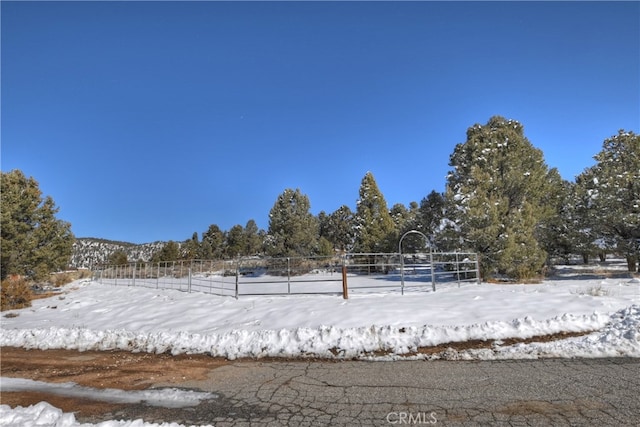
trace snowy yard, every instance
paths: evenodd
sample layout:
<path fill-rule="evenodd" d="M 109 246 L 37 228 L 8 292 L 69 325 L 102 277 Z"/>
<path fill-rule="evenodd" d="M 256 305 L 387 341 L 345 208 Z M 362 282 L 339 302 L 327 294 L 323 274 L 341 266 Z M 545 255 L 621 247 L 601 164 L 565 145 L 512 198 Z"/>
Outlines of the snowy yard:
<path fill-rule="evenodd" d="M 557 357 L 640 357 L 640 280 L 618 275 L 600 277 L 577 266 L 558 269 L 559 275 L 540 284 L 512 284 L 508 285 L 461 283 L 439 284 L 436 293 L 423 283 L 407 281 L 405 293 L 372 288 L 352 293 L 346 301 L 339 295 L 289 295 L 226 297 L 168 289 L 117 286 L 89 281 L 77 281 L 65 287 L 63 294 L 34 301 L 32 307 L 3 313 L 0 345 L 42 349 L 110 350 L 115 349 L 142 352 L 200 353 L 229 358 L 292 357 L 354 358 L 368 360 L 435 359 L 503 359 Z M 0 407 L 0 425 L 15 426 L 43 421 L 45 425 L 78 426 L 74 418 L 44 402 L 27 408 Z M 434 354 L 420 353 L 417 349 L 467 340 L 485 340 L 493 343 L 480 349 L 450 350 Z M 528 338 L 560 332 L 585 332 L 580 336 L 559 340 L 508 345 L 502 341 L 511 338 Z M 42 383 L 2 378 L 1 388 L 5 391 L 42 388 Z M 88 393 L 72 384 L 62 384 L 65 392 Z M 176 399 L 175 390 L 156 396 L 158 400 Z M 102 426 L 148 425 L 113 421 Z M 139 398 L 115 391 L 108 391 L 124 399 Z"/>
<path fill-rule="evenodd" d="M 82 281 L 68 285 L 63 295 L 35 301 L 32 307 L 5 313 L 0 336 L 0 345 L 43 349 L 58 348 L 85 350 L 106 350 L 115 349 L 145 352 L 201 353 L 233 359 L 243 357 L 291 357 L 308 356 L 334 358 L 387 359 L 428 357 L 414 353 L 419 348 L 469 340 L 499 340 L 510 338 L 524 338 L 561 332 L 595 331 L 585 336 L 547 343 L 507 346 L 495 345 L 490 349 L 464 351 L 449 357 L 472 359 L 570 357 L 640 356 L 640 284 L 637 278 L 597 278 L 583 274 L 579 267 L 559 269 L 562 275 L 539 284 L 441 284 L 435 293 L 424 283 L 407 281 L 405 293 L 375 289 L 352 293 L 347 301 L 336 295 L 243 296 L 238 299 L 177 290 L 119 286 Z"/>

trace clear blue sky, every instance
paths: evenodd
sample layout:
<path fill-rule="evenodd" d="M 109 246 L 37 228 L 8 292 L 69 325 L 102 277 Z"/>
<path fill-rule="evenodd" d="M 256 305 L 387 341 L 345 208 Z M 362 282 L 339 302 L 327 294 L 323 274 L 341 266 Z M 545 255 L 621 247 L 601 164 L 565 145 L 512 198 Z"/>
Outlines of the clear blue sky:
<path fill-rule="evenodd" d="M 310 198 L 313 213 L 332 212 L 344 204 L 354 209 L 361 180 L 371 170 L 388 204 L 418 202 L 433 190 L 443 191 L 454 145 L 465 141 L 467 128 L 497 115 L 520 121 L 530 142 L 544 152 L 546 162 L 570 181 L 592 163 L 604 140 L 622 129 L 640 131 L 640 2 L 446 2 L 1 2 L 2 88 L 2 171 L 20 169 L 37 180 L 44 193 L 53 197 L 77 237 L 91 236 L 142 243 L 158 240 L 183 240 L 215 223 L 225 230 L 252 219 L 267 230 L 269 210 L 285 188 L 299 189 Z"/>

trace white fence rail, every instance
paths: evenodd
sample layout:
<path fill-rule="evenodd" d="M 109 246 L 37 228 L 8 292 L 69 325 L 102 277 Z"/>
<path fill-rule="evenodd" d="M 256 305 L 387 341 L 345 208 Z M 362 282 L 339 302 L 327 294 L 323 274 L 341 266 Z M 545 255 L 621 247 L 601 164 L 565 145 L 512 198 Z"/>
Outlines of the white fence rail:
<path fill-rule="evenodd" d="M 238 298 L 247 295 L 337 294 L 347 298 L 348 292 L 365 293 L 380 291 L 398 291 L 404 293 L 406 288 L 415 291 L 436 290 L 436 286 L 480 282 L 478 259 L 475 253 L 437 253 L 400 254 L 396 253 L 347 254 L 339 257 L 279 258 L 241 258 L 233 260 L 198 260 L 151 263 L 137 263 L 103 266 L 95 271 L 93 280 L 117 286 L 136 286 L 159 289 L 174 289 L 187 292 L 199 292 Z"/>

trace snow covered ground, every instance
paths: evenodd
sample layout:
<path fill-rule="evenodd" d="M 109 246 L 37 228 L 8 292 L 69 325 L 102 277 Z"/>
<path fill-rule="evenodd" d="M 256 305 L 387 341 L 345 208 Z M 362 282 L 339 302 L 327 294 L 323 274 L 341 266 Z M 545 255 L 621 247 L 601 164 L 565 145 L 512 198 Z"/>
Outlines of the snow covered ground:
<path fill-rule="evenodd" d="M 352 294 L 347 301 L 335 295 L 260 296 L 235 298 L 177 291 L 117 286 L 81 281 L 68 285 L 65 294 L 35 301 L 32 307 L 3 313 L 0 345 L 44 349 L 110 350 L 115 349 L 139 352 L 203 353 L 232 359 L 242 357 L 297 357 L 356 358 L 370 360 L 422 359 L 499 359 L 555 357 L 640 357 L 640 280 L 627 278 L 592 279 L 573 268 L 564 270 L 565 276 L 534 285 L 452 284 L 439 286 L 436 292 L 425 286 L 411 287 L 410 280 L 404 294 L 390 291 Z M 27 408 L 0 407 L 0 425 L 28 425 L 27 419 L 54 419 L 59 421 L 45 425 L 76 426 L 74 419 L 45 403 Z M 483 349 L 450 350 L 434 355 L 419 354 L 418 348 L 467 340 L 494 340 L 493 345 Z M 500 341 L 509 338 L 524 338 L 569 331 L 590 333 L 577 337 L 544 343 L 505 345 Z M 2 389 L 11 385 L 3 378 Z M 119 423 L 102 427 L 134 425 Z"/>

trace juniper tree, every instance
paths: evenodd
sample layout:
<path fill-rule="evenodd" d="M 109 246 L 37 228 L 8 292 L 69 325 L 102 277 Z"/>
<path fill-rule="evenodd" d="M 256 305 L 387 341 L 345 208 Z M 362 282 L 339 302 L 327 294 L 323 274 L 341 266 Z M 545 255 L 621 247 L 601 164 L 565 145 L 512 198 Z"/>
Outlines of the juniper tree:
<path fill-rule="evenodd" d="M 547 253 L 549 259 L 556 257 L 562 257 L 567 263 L 572 253 L 580 253 L 577 242 L 577 237 L 575 220 L 577 211 L 574 203 L 575 189 L 575 184 L 561 179 L 558 174 L 556 186 L 557 191 L 556 194 L 550 195 L 550 202 L 552 201 L 555 206 L 555 214 L 541 224 L 539 231 L 540 242 Z"/>
<path fill-rule="evenodd" d="M 621 130 L 617 134 L 604 141 L 602 150 L 594 157 L 598 164 L 582 172 L 580 177 L 586 189 L 589 198 L 592 223 L 599 234 L 605 239 L 610 239 L 620 253 L 624 254 L 627 259 L 629 271 L 636 271 L 638 259 L 640 255 L 640 136 L 632 132 Z"/>
<path fill-rule="evenodd" d="M 484 125 L 477 124 L 467 129 L 467 142 L 456 145 L 449 164 L 454 168 L 448 175 L 446 196 L 452 209 L 451 216 L 459 228 L 459 236 L 464 244 L 481 255 L 481 267 L 485 275 L 499 274 L 518 279 L 526 279 L 541 273 L 547 255 L 536 238 L 539 225 L 553 215 L 553 207 L 548 200 L 548 195 L 554 191 L 550 173 L 558 173 L 550 171 L 544 161 L 542 152 L 533 146 L 525 136 L 523 127 L 519 122 L 494 116 Z"/>
<path fill-rule="evenodd" d="M 591 198 L 592 188 L 592 184 L 589 180 L 588 174 L 583 173 L 577 177 L 571 188 L 569 198 L 562 212 L 566 212 L 568 218 L 569 238 L 572 248 L 572 252 L 581 255 L 585 264 L 589 262 L 590 256 L 597 254 L 603 262 L 605 260 L 607 252 L 615 249 L 615 244 L 610 237 L 606 237 L 601 233 L 598 218 L 593 213 Z"/>
<path fill-rule="evenodd" d="M 376 181 L 371 172 L 367 172 L 364 177 L 360 186 L 356 212 L 354 217 L 355 229 L 355 238 L 354 251 L 364 253 L 387 252 L 394 251 L 395 246 L 394 235 L 395 228 L 393 220 L 390 214 L 385 200 L 377 185 Z"/>
<path fill-rule="evenodd" d="M 0 248 L 0 271 L 3 279 L 10 274 L 24 275 L 37 280 L 42 280 L 51 272 L 66 268 L 70 262 L 74 237 L 69 223 L 55 217 L 59 210 L 50 196 L 43 197 L 37 181 L 32 177 L 27 178 L 19 169 L 6 173 L 2 172 L 0 195 L 1 199 Z"/>

